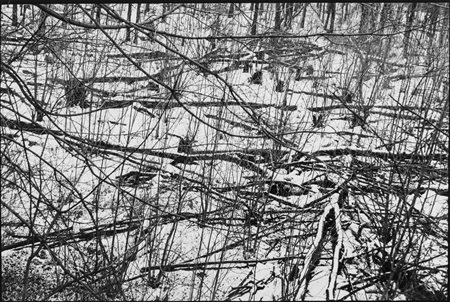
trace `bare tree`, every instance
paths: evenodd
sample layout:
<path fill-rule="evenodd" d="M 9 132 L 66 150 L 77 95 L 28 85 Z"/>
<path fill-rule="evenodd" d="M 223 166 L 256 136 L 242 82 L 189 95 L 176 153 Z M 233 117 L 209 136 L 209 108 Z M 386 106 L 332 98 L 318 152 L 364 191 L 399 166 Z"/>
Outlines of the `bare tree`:
<path fill-rule="evenodd" d="M 447 298 L 447 235 L 446 213 L 449 124 L 448 4 L 434 3 L 342 3 L 290 3 L 140 4 L 134 5 L 95 3 L 21 6 L 2 5 L 0 91 L 0 109 L 2 300 L 265 300 L 301 300 L 311 296 L 320 300 L 401 299 L 443 300 Z M 17 21 L 19 8 L 23 11 L 22 22 Z"/>

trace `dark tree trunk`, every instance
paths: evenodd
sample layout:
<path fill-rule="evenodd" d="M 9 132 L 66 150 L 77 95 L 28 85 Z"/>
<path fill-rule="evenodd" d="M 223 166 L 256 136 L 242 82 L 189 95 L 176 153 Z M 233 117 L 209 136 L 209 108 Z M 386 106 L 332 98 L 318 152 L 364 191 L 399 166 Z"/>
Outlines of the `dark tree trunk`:
<path fill-rule="evenodd" d="M 368 17 L 368 9 L 364 3 L 361 3 L 361 15 L 359 29 L 359 33 L 367 33 L 367 29 L 368 25 L 367 23 Z"/>
<path fill-rule="evenodd" d="M 69 9 L 69 4 L 64 4 L 63 12 L 63 16 L 67 18 L 69 17 L 70 7 Z M 62 25 L 63 28 L 67 28 L 67 22 L 63 22 Z"/>
<path fill-rule="evenodd" d="M 250 62 L 246 62 L 244 63 L 243 72 L 245 73 L 249 73 L 251 68 L 252 68 L 252 64 L 248 63 Z"/>
<path fill-rule="evenodd" d="M 254 3 L 254 10 L 252 26 L 251 31 L 251 35 L 256 35 L 257 31 L 257 30 L 258 15 L 259 3 Z"/>
<path fill-rule="evenodd" d="M 140 21 L 140 13 L 141 3 L 137 3 L 136 21 L 137 25 Z M 134 41 L 135 45 L 138 41 L 138 31 L 135 31 Z"/>
<path fill-rule="evenodd" d="M 305 24 L 306 15 L 308 3 L 304 3 L 304 6 L 302 16 L 300 27 L 303 28 L 304 28 Z"/>
<path fill-rule="evenodd" d="M 228 18 L 232 18 L 234 14 L 234 3 L 230 3 L 230 5 L 228 13 Z"/>
<path fill-rule="evenodd" d="M 91 15 L 94 19 L 95 18 L 97 6 L 97 4 L 92 4 L 91 11 Z"/>
<path fill-rule="evenodd" d="M 369 17 L 370 27 L 369 27 L 371 32 L 376 30 L 377 26 L 377 21 L 378 13 L 380 10 L 380 3 L 374 3 L 371 5 L 372 7 L 370 10 Z"/>
<path fill-rule="evenodd" d="M 96 20 L 99 24 L 100 23 L 101 15 L 101 7 L 99 5 L 95 5 L 97 6 L 96 9 L 97 7 L 96 12 Z"/>
<path fill-rule="evenodd" d="M 131 2 L 128 6 L 128 8 L 127 21 L 131 22 L 132 6 Z M 125 41 L 130 41 L 131 39 L 131 28 L 127 27 L 126 30 L 126 37 Z"/>
<path fill-rule="evenodd" d="M 281 6 L 279 2 L 276 2 L 275 7 L 275 21 L 274 30 L 277 31 L 281 30 Z"/>
<path fill-rule="evenodd" d="M 13 8 L 12 21 L 12 25 L 13 27 L 17 27 L 18 23 L 18 15 L 17 4 L 13 4 Z"/>
<path fill-rule="evenodd" d="M 428 33 L 429 38 L 433 38 L 436 32 L 438 15 L 439 15 L 439 9 L 441 8 L 437 7 L 434 6 L 429 9 L 431 9 L 430 16 L 429 32 Z"/>
<path fill-rule="evenodd" d="M 218 16 L 217 17 L 211 25 L 212 35 L 212 36 L 216 36 L 219 32 L 220 24 L 220 20 Z M 211 50 L 216 48 L 216 39 L 212 38 L 208 39 L 208 40 L 211 44 Z"/>
<path fill-rule="evenodd" d="M 278 92 L 284 92 L 285 84 L 285 82 L 281 80 L 278 80 L 277 82 L 276 89 L 274 89 Z"/>
<path fill-rule="evenodd" d="M 445 26 L 445 28 L 442 28 L 439 35 L 439 44 L 438 42 L 439 48 L 442 48 L 443 46 L 445 41 L 448 41 L 449 37 L 448 36 L 448 28 L 446 26 L 448 26 L 448 24 L 447 24 L 443 26 Z"/>
<path fill-rule="evenodd" d="M 336 8 L 336 4 L 333 2 L 334 3 L 330 3 L 330 9 L 329 16 L 331 12 L 331 17 L 330 21 L 329 28 L 328 32 L 333 33 L 334 29 L 335 17 Z"/>
<path fill-rule="evenodd" d="M 410 36 L 411 32 L 411 28 L 414 20 L 414 15 L 417 4 L 418 3 L 414 2 L 409 5 L 407 24 L 406 22 L 406 26 L 404 38 L 404 56 L 406 56 L 408 52 Z"/>
<path fill-rule="evenodd" d="M 393 23 L 393 29 L 394 31 L 398 31 L 399 27 L 399 24 L 402 23 L 403 17 L 403 4 L 398 3 L 397 6 L 396 14 L 394 20 L 396 21 L 394 22 Z"/>
<path fill-rule="evenodd" d="M 295 81 L 299 81 L 301 77 L 301 69 L 299 68 L 296 70 Z"/>
<path fill-rule="evenodd" d="M 321 5 L 319 17 L 321 21 L 324 21 L 326 12 L 326 5 L 329 5 L 325 3 L 321 3 Z"/>
<path fill-rule="evenodd" d="M 389 3 L 384 3 L 381 13 L 381 15 L 379 23 L 378 28 L 381 29 L 385 27 L 386 20 L 389 18 L 390 13 L 392 9 L 392 5 Z"/>
<path fill-rule="evenodd" d="M 286 28 L 291 29 L 292 22 L 293 16 L 293 3 L 289 2 L 285 4 L 286 9 L 285 20 L 285 24 Z"/>
<path fill-rule="evenodd" d="M 46 21 L 47 15 L 44 11 L 40 11 L 39 14 L 39 28 L 36 33 L 36 36 L 39 37 L 43 37 L 45 36 L 46 28 Z"/>
<path fill-rule="evenodd" d="M 141 3 L 137 3 L 137 8 L 136 19 L 136 23 L 139 23 L 140 21 L 140 15 Z"/>
<path fill-rule="evenodd" d="M 166 3 L 161 4 L 163 5 L 162 8 L 163 8 L 162 13 L 163 15 L 167 12 L 168 8 Z M 164 15 L 162 19 L 161 18 L 162 22 L 166 22 L 166 18 Z M 202 9 L 204 9 L 204 3 L 202 3 Z"/>
<path fill-rule="evenodd" d="M 24 4 L 23 6 L 22 4 L 21 11 L 22 18 L 20 24 L 23 24 L 25 20 L 26 14 L 26 10 L 27 10 L 29 6 L 28 4 Z"/>
<path fill-rule="evenodd" d="M 299 14 L 302 7 L 302 3 L 297 2 L 297 3 L 294 4 L 294 14 L 297 15 Z"/>
<path fill-rule="evenodd" d="M 347 20 L 348 10 L 348 3 L 345 3 L 343 7 L 343 12 L 344 18 L 343 18 L 345 22 Z"/>
<path fill-rule="evenodd" d="M 327 11 L 326 13 L 327 15 L 324 27 L 325 31 L 329 31 L 327 29 L 329 20 L 330 18 L 330 7 L 331 3 L 328 3 L 327 6 Z"/>

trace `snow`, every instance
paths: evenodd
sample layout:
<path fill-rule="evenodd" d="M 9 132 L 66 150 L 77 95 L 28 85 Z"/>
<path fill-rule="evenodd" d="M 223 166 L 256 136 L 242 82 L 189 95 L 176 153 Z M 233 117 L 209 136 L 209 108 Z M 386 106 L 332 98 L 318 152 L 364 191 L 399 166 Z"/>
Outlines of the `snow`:
<path fill-rule="evenodd" d="M 403 199 L 391 194 L 383 200 L 371 193 L 353 194 L 358 186 L 384 184 L 394 172 L 376 172 L 372 179 L 365 179 L 366 171 L 356 167 L 355 159 L 371 165 L 386 167 L 387 163 L 379 159 L 348 154 L 333 156 L 321 153 L 338 149 L 350 150 L 357 154 L 375 152 L 381 157 L 391 153 L 382 146 L 385 142 L 405 141 L 392 151 L 410 153 L 419 149 L 424 138 L 430 137 L 436 131 L 414 128 L 408 133 L 404 129 L 421 125 L 419 120 L 404 120 L 380 113 L 400 113 L 395 110 L 374 107 L 366 125 L 351 128 L 349 121 L 342 118 L 350 113 L 345 107 L 325 111 L 325 125 L 319 128 L 312 125 L 313 112 L 307 108 L 342 104 L 339 100 L 313 94 L 339 95 L 339 87 L 355 88 L 355 81 L 344 74 L 361 72 L 354 65 L 360 55 L 343 46 L 344 55 L 329 52 L 330 39 L 314 37 L 295 40 L 310 43 L 322 48 L 305 61 L 298 61 L 300 66 L 313 65 L 315 76 L 325 76 L 324 70 L 334 73 L 329 78 L 294 81 L 292 71 L 283 64 L 285 58 L 266 54 L 266 58 L 280 62 L 277 77 L 288 82 L 288 91 L 279 93 L 274 90 L 276 78 L 271 71 L 263 69 L 267 64 L 254 64 L 249 74 L 240 69 L 206 77 L 191 65 L 169 71 L 175 75 L 181 72 L 182 102 L 188 108 L 146 108 L 142 101 L 164 101 L 165 87 L 159 93 L 146 88 L 147 81 L 103 83 L 87 83 L 91 87 L 118 95 L 104 96 L 88 91 L 89 99 L 96 103 L 108 101 L 134 101 L 130 106 L 119 108 L 65 108 L 63 79 L 69 79 L 69 72 L 60 62 L 50 65 L 45 63 L 44 54 L 38 54 L 39 65 L 35 71 L 33 59 L 11 64 L 26 82 L 34 83 L 36 71 L 39 83 L 47 76 L 51 85 L 45 95 L 40 89 L 37 99 L 45 101 L 47 110 L 57 114 L 38 123 L 42 126 L 56 131 L 65 130 L 65 135 L 26 132 L 7 148 L 19 154 L 14 160 L 18 167 L 36 175 L 32 178 L 37 186 L 30 189 L 31 196 L 11 189 L 1 196 L 7 200 L 19 199 L 14 208 L 29 220 L 30 202 L 43 208 L 40 195 L 57 208 L 72 215 L 76 210 L 82 216 L 69 218 L 65 225 L 74 234 L 90 231 L 95 222 L 102 224 L 128 221 L 132 209 L 137 228 L 129 232 L 101 239 L 106 251 L 120 256 L 136 247 L 138 256 L 129 265 L 126 276 L 132 278 L 142 275 L 141 268 L 160 264 L 164 253 L 165 265 L 200 264 L 195 270 L 165 271 L 160 288 L 150 289 L 144 278 L 126 284 L 134 299 L 152 299 L 168 296 L 170 300 L 204 299 L 259 300 L 282 299 L 282 285 L 287 283 L 286 270 L 295 260 L 265 260 L 280 257 L 305 257 L 313 243 L 314 236 L 302 237 L 306 232 L 316 233 L 320 217 L 338 200 L 339 193 L 331 191 L 349 185 L 348 211 L 340 212 L 345 260 L 356 259 L 372 248 L 385 246 L 373 228 L 375 214 L 386 208 L 391 215 L 403 214 L 412 208 L 425 217 L 437 219 L 437 230 L 448 230 L 447 221 L 439 218 L 448 211 L 448 198 L 437 193 L 449 186 L 437 181 L 426 182 L 424 193 L 406 195 Z M 304 163 L 300 169 L 275 168 L 260 153 L 254 166 L 265 172 L 264 180 L 308 188 L 305 194 L 285 197 L 269 194 L 251 200 L 236 190 L 225 192 L 221 188 L 251 185 L 256 173 L 229 160 L 197 160 L 195 164 L 174 163 L 173 156 L 188 157 L 202 156 L 200 151 L 225 152 L 235 161 L 248 150 L 276 148 L 278 144 L 261 133 L 249 114 L 260 117 L 271 134 L 291 141 L 294 148 L 282 147 L 285 156 L 282 161 L 290 163 L 298 151 L 315 155 L 294 160 Z M 74 43 L 58 54 L 72 64 L 74 74 L 80 78 L 105 77 L 141 77 L 145 75 L 125 59 L 111 57 L 120 53 L 96 31 L 85 33 L 77 30 L 81 38 L 89 36 L 97 41 L 86 52 L 94 52 L 94 59 L 87 59 L 81 45 Z M 405 105 L 418 106 L 422 96 L 412 94 L 413 88 L 427 88 L 420 78 L 409 78 L 406 90 L 402 90 L 405 80 L 396 79 L 400 74 L 423 73 L 423 68 L 402 68 L 397 65 L 408 64 L 393 46 L 394 59 L 387 61 L 398 66 L 399 71 L 365 81 L 361 87 L 362 96 L 354 105 L 398 106 L 397 99 Z M 182 13 L 168 16 L 165 24 L 159 24 L 157 30 L 192 36 L 209 34 L 207 25 L 194 16 Z M 307 300 L 325 300 L 332 262 L 327 260 L 316 267 L 308 287 Z M 27 100 L 15 98 L 11 105 L 2 103 L 2 116 L 16 121 L 31 122 L 34 109 Z M 204 40 L 172 44 L 161 38 L 163 42 L 193 60 L 199 60 L 206 55 L 210 43 Z M 263 219 L 267 220 L 269 212 L 286 211 L 275 224 L 265 221 L 257 226 L 248 226 L 240 221 L 254 204 L 265 211 Z M 127 187 L 120 184 L 117 177 L 134 171 L 146 172 L 143 163 L 157 173 L 148 183 Z M 270 105 L 286 103 L 297 107 L 296 111 L 284 111 L 271 107 L 255 109 L 237 107 L 232 93 L 223 87 L 223 80 L 227 81 L 241 101 Z M 77 151 L 66 149 L 67 145 L 85 142 L 100 142 L 122 147 L 106 157 L 101 154 L 102 148 Z M 226 15 L 219 18 L 225 28 L 220 34 L 245 34 L 246 22 L 241 14 L 229 20 Z M 127 54 L 152 50 L 167 51 L 158 43 L 139 45 L 125 42 L 122 46 Z M 209 113 L 253 127 L 251 131 L 221 122 L 220 128 L 228 133 L 219 138 L 215 118 L 206 118 Z M 224 219 L 221 223 L 203 223 L 199 217 L 180 219 L 184 213 L 201 213 L 207 205 L 209 211 L 218 211 L 208 219 Z M 323 24 L 308 10 L 307 24 L 298 34 L 322 32 Z M 45 232 L 56 214 L 47 210 L 34 219 L 39 232 Z M 193 154 L 178 152 L 179 137 L 194 136 Z M 156 74 L 163 66 L 157 61 L 135 59 L 147 73 Z M 443 251 L 442 246 L 430 239 L 420 242 L 427 250 L 427 258 Z M 223 98 L 228 104 L 222 107 L 189 106 L 187 102 L 217 102 Z M 335 299 L 343 298 L 349 292 L 338 288 L 348 280 L 338 273 Z M 249 79 L 255 70 L 263 70 L 262 85 L 250 84 Z M 239 53 L 235 43 L 218 41 L 217 49 L 225 46 L 228 53 Z M 349 274 L 359 274 L 364 267 L 363 259 L 361 264 L 347 265 Z M 426 262 L 428 267 L 448 264 L 444 256 Z M 440 111 L 414 112 L 429 119 L 438 119 Z M 255 260 L 256 264 L 231 266 L 224 261 Z M 242 239 L 263 233 L 256 251 L 244 244 L 252 245 L 256 239 Z M 216 270 L 202 262 L 223 262 L 226 269 Z M 245 49 L 243 60 L 255 60 L 253 49 Z M 410 189 L 415 189 L 423 173 L 411 177 Z M 212 63 L 208 67 L 215 71 L 226 67 L 227 63 Z M 319 182 L 327 179 L 334 183 L 334 188 L 322 188 Z M 125 30 L 121 30 L 112 35 L 116 41 L 124 40 Z M 288 134 L 280 136 L 280 121 L 285 121 Z M 406 188 L 395 173 L 391 183 Z M 283 242 L 272 249 L 269 243 L 274 237 Z M 351 24 L 345 24 L 338 32 L 345 33 L 352 30 Z M 17 134 L 16 130 L 2 127 L 2 134 Z M 263 189 L 255 186 L 241 189 L 256 193 Z M 356 293 L 358 298 L 378 297 L 369 293 Z M 8 83 L 8 87 L 20 94 L 20 86 Z M 240 240 L 240 244 L 227 250 L 221 248 Z M 285 236 L 297 236 L 293 247 Z M 442 164 L 433 161 L 429 166 L 445 168 Z M 373 63 L 367 73 L 377 73 Z M 330 196 L 320 202 L 316 200 L 330 192 Z M 181 60 L 169 61 L 168 66 L 179 64 Z M 145 108 L 153 117 L 134 108 Z M 315 162 L 312 169 L 307 169 L 306 162 Z M 295 222 L 295 229 L 282 228 Z M 290 286 L 297 286 L 300 279 L 294 279 Z M 4 50 L 12 51 L 14 47 L 5 45 Z M 11 251 L 2 252 L 2 257 L 10 255 Z M 386 82 L 391 88 L 379 88 Z M 349 180 L 354 170 L 357 178 Z M 270 184 L 265 183 L 264 190 L 270 189 Z M 3 13 L 11 14 L 9 6 Z M 329 36 L 336 41 L 340 36 Z M 154 270 L 156 275 L 164 268 Z M 73 251 L 74 259 L 80 255 Z M 434 282 L 431 276 L 426 281 Z"/>

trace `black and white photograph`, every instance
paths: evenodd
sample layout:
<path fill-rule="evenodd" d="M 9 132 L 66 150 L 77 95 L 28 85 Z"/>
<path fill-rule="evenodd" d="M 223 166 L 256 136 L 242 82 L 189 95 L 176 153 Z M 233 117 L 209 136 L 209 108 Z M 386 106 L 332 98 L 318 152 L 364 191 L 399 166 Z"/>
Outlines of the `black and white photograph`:
<path fill-rule="evenodd" d="M 448 301 L 449 13 L 449 2 L 190 2 L 112 2 L 52 2 L 43 4 L 6 1 L 1 3 L 1 29 L 0 109 L 1 301 Z"/>

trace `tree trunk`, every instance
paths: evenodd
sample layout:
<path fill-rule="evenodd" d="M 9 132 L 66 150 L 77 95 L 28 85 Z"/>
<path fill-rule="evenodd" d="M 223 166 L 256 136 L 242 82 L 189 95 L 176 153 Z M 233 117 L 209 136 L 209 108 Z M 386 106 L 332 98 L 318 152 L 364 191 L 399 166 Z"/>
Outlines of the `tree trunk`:
<path fill-rule="evenodd" d="M 132 9 L 132 5 L 131 2 L 128 6 L 128 8 L 127 21 L 131 22 Z M 126 32 L 126 36 L 125 41 L 130 41 L 131 39 L 131 28 L 129 27 L 127 27 Z"/>
<path fill-rule="evenodd" d="M 392 5 L 389 3 L 384 3 L 383 7 L 381 11 L 381 13 L 380 20 L 378 25 L 378 29 L 383 29 L 383 33 L 386 21 L 389 17 L 390 12 L 392 8 Z"/>
<path fill-rule="evenodd" d="M 385 30 L 386 20 L 387 20 L 391 19 L 392 13 L 391 14 L 392 9 L 392 5 L 389 3 L 384 3 L 382 9 L 381 8 L 380 18 L 377 26 L 376 27 L 377 29 L 382 31 L 383 33 Z M 386 40 L 381 40 L 379 44 L 378 52 L 379 56 L 383 50 L 385 54 L 385 56 L 383 59 L 382 63 L 380 66 L 381 70 L 385 70 L 385 62 L 389 53 L 391 42 L 392 44 L 392 37 L 388 35 Z"/>
<path fill-rule="evenodd" d="M 285 17 L 285 24 L 286 28 L 291 29 L 292 22 L 293 16 L 293 3 L 289 2 L 287 3 L 285 3 L 286 10 Z"/>
<path fill-rule="evenodd" d="M 347 19 L 348 13 L 348 3 L 345 3 L 344 6 L 343 10 L 345 11 L 343 13 L 344 17 L 344 21 L 348 20 Z"/>
<path fill-rule="evenodd" d="M 162 7 L 163 9 L 162 8 L 162 13 L 163 15 L 165 14 L 168 9 L 166 3 L 161 4 L 163 5 Z M 162 17 L 161 21 L 163 22 L 166 22 L 166 17 L 164 16 Z M 202 4 L 202 9 L 204 9 L 203 5 L 205 4 L 203 2 Z"/>
<path fill-rule="evenodd" d="M 234 14 L 234 3 L 230 3 L 230 5 L 228 13 L 228 18 L 232 18 Z"/>
<path fill-rule="evenodd" d="M 299 14 L 302 7 L 302 3 L 297 2 L 297 3 L 294 4 L 294 14 L 297 15 Z"/>
<path fill-rule="evenodd" d="M 251 35 L 256 35 L 257 31 L 257 30 L 258 15 L 259 3 L 254 3 L 254 10 L 252 26 L 251 31 Z"/>
<path fill-rule="evenodd" d="M 446 40 L 448 44 L 448 40 L 449 38 L 448 35 L 449 31 L 448 30 L 448 21 L 442 21 L 441 24 L 442 24 L 441 29 L 439 35 L 439 43 L 438 41 L 439 48 L 442 48 Z M 447 9 L 448 11 L 448 6 Z M 448 17 L 448 12 L 447 15 Z"/>
<path fill-rule="evenodd" d="M 280 31 L 281 29 L 281 6 L 279 2 L 276 2 L 275 7 L 275 21 L 274 30 L 276 31 Z"/>
<path fill-rule="evenodd" d="M 17 4 L 13 4 L 12 22 L 12 26 L 15 27 L 19 26 L 18 25 L 18 15 Z"/>
<path fill-rule="evenodd" d="M 367 26 L 368 26 L 367 22 L 368 10 L 365 4 L 363 3 L 361 3 L 361 15 L 359 29 L 359 33 L 367 33 Z"/>
<path fill-rule="evenodd" d="M 99 24 L 100 23 L 101 15 L 101 7 L 98 5 L 96 5 L 96 20 Z"/>
<path fill-rule="evenodd" d="M 397 4 L 396 16 L 395 16 L 394 20 L 396 20 L 396 22 L 393 22 L 393 31 L 398 31 L 399 27 L 398 23 L 399 24 L 401 24 L 403 19 L 403 5 L 399 3 L 400 4 Z"/>
<path fill-rule="evenodd" d="M 436 32 L 438 15 L 439 15 L 439 7 L 436 7 L 434 6 L 429 9 L 431 9 L 430 16 L 430 22 L 429 27 L 428 36 L 430 39 L 434 38 Z"/>
<path fill-rule="evenodd" d="M 92 5 L 91 9 L 90 14 L 92 18 L 95 18 L 96 12 L 97 4 L 92 4 Z"/>
<path fill-rule="evenodd" d="M 218 15 L 212 24 L 211 23 L 212 36 L 216 36 L 219 32 L 220 28 L 220 20 Z M 211 44 L 211 48 L 210 49 L 212 50 L 216 48 L 216 39 L 212 38 L 208 40 Z"/>
<path fill-rule="evenodd" d="M 319 19 L 321 19 L 322 4 L 321 3 L 317 3 L 317 7 Z"/>
<path fill-rule="evenodd" d="M 411 29 L 414 19 L 414 15 L 417 4 L 418 3 L 414 2 L 409 5 L 407 24 L 406 22 L 406 25 L 404 39 L 404 56 L 406 57 L 408 53 L 409 44 L 410 40 Z"/>
<path fill-rule="evenodd" d="M 39 28 L 37 32 L 36 31 L 36 36 L 39 37 L 44 37 L 45 35 L 46 30 L 46 26 L 45 22 L 46 22 L 47 15 L 44 11 L 40 11 L 39 14 Z"/>
<path fill-rule="evenodd" d="M 28 4 L 23 4 L 21 10 L 22 18 L 20 22 L 20 24 L 24 24 L 25 19 L 26 15 L 26 10 L 27 10 L 29 6 Z"/>
<path fill-rule="evenodd" d="M 375 31 L 377 27 L 378 17 L 378 15 L 380 11 L 380 3 L 374 3 L 370 6 L 373 8 L 370 8 L 369 13 L 369 24 L 370 24 L 369 28 L 370 32 Z"/>
<path fill-rule="evenodd" d="M 137 3 L 136 21 L 137 25 L 140 21 L 140 13 L 141 3 Z M 138 41 L 138 31 L 135 31 L 134 42 L 136 45 Z"/>
<path fill-rule="evenodd" d="M 304 6 L 302 16 L 300 27 L 303 28 L 304 28 L 305 24 L 306 15 L 308 3 L 304 3 Z"/>
<path fill-rule="evenodd" d="M 327 29 L 329 20 L 330 18 L 330 7 L 331 3 L 328 3 L 327 6 L 327 11 L 326 13 L 327 15 L 325 23 L 324 28 L 325 31 L 329 31 Z"/>
<path fill-rule="evenodd" d="M 332 33 L 333 33 L 334 29 L 335 17 L 336 9 L 336 5 L 333 1 L 331 4 L 330 2 L 331 18 L 329 26 L 329 32 Z"/>
<path fill-rule="evenodd" d="M 136 18 L 136 23 L 139 23 L 140 21 L 140 15 L 141 3 L 137 3 L 137 7 Z"/>
<path fill-rule="evenodd" d="M 63 16 L 67 18 L 68 16 L 69 18 L 70 7 L 69 9 L 69 4 L 64 4 L 63 12 Z M 67 22 L 63 22 L 62 25 L 63 28 L 67 28 Z"/>

